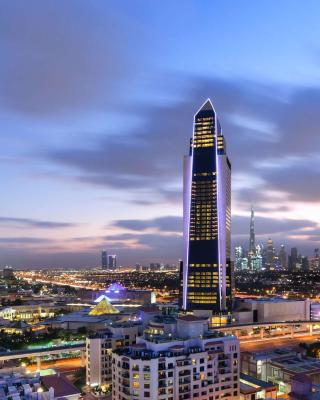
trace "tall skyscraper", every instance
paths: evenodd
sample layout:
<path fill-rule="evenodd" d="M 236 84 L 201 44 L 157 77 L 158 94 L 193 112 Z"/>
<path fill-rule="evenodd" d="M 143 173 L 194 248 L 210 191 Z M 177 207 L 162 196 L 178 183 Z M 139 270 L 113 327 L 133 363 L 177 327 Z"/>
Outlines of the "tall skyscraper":
<path fill-rule="evenodd" d="M 183 286 L 182 307 L 186 310 L 200 310 L 216 316 L 222 316 L 231 312 L 231 263 L 230 259 L 231 219 L 231 165 L 226 154 L 226 146 L 219 121 L 211 101 L 208 99 L 194 116 L 194 123 L 193 136 L 190 143 L 189 155 L 184 158 L 184 244 L 183 267 Z"/>
<path fill-rule="evenodd" d="M 101 255 L 101 265 L 103 270 L 107 270 L 108 268 L 108 257 L 107 252 L 106 250 L 102 250 Z"/>
<path fill-rule="evenodd" d="M 254 255 L 256 251 L 255 241 L 255 237 L 254 220 L 254 211 L 253 206 L 251 206 L 251 210 L 250 227 L 250 233 L 249 250 L 249 254 L 250 252 L 253 256 Z"/>

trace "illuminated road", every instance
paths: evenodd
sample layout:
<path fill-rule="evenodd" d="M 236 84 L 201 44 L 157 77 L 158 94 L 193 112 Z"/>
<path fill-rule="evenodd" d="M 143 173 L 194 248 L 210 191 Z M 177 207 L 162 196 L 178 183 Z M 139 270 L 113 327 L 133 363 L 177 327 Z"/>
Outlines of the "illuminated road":
<path fill-rule="evenodd" d="M 9 360 L 18 359 L 26 357 L 35 357 L 40 356 L 38 357 L 46 356 L 50 354 L 60 354 L 64 352 L 77 351 L 77 350 L 81 351 L 85 350 L 85 343 L 80 341 L 76 344 L 66 345 L 46 347 L 46 346 L 40 348 L 28 349 L 19 350 L 5 351 L 0 351 L 0 361 L 4 361 Z"/>
<path fill-rule="evenodd" d="M 41 369 L 47 369 L 51 368 L 61 372 L 65 372 L 72 371 L 76 370 L 82 367 L 80 358 L 74 358 L 70 359 L 59 360 L 47 361 L 42 361 L 41 364 Z M 33 372 L 37 370 L 37 363 L 28 365 L 26 369 L 31 372 Z"/>
<path fill-rule="evenodd" d="M 307 342 L 308 343 L 313 342 L 320 338 L 320 334 L 316 333 L 312 336 L 308 335 L 305 335 L 292 338 L 281 338 L 281 337 L 265 339 L 253 341 L 249 341 L 245 342 L 245 341 L 240 342 L 240 351 L 257 351 L 270 350 L 281 347 L 285 347 L 296 346 L 303 342 Z"/>

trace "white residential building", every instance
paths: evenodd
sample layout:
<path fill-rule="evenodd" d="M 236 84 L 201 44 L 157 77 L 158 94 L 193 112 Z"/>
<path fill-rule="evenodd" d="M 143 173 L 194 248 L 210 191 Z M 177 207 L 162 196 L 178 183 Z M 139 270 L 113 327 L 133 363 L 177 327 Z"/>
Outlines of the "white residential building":
<path fill-rule="evenodd" d="M 111 362 L 112 350 L 133 344 L 135 341 L 138 334 L 139 324 L 136 324 L 128 322 L 118 323 L 108 327 L 108 329 L 86 338 L 86 379 L 87 385 L 94 387 L 106 385 L 110 385 L 112 377 L 111 372 Z"/>
<path fill-rule="evenodd" d="M 178 318 L 175 333 L 167 333 L 159 334 L 151 327 L 145 331 L 144 336 L 137 338 L 137 343 L 129 347 L 115 350 L 112 356 L 112 380 L 113 384 L 112 395 L 113 400 L 149 399 L 156 400 L 183 400 L 194 398 L 201 400 L 239 399 L 239 343 L 237 338 L 233 336 L 227 336 L 218 332 L 209 332 L 208 327 L 208 321 L 204 318 L 192 316 L 185 316 Z"/>

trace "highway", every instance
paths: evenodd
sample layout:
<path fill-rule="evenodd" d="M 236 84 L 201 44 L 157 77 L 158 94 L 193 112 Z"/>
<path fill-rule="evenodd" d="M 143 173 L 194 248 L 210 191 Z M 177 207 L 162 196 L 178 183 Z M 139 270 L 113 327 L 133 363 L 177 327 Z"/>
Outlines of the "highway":
<path fill-rule="evenodd" d="M 289 337 L 277 337 L 261 339 L 250 340 L 244 341 L 240 341 L 240 348 L 241 352 L 246 351 L 261 351 L 270 350 L 274 349 L 278 347 L 287 347 L 298 346 L 301 342 L 311 343 L 319 339 L 320 341 L 320 333 L 316 333 L 312 335 L 305 335 L 297 336 L 293 338 Z"/>
<path fill-rule="evenodd" d="M 4 361 L 8 360 L 17 359 L 28 357 L 37 357 L 46 356 L 50 354 L 59 354 L 65 351 L 85 351 L 85 344 L 83 341 L 82 343 L 71 345 L 56 346 L 39 348 L 38 349 L 24 350 L 16 350 L 10 351 L 0 352 L 0 361 Z"/>
<path fill-rule="evenodd" d="M 80 358 L 73 358 L 71 359 L 63 359 L 48 361 L 42 361 L 41 365 L 41 369 L 49 369 L 51 368 L 63 373 L 73 372 L 76 371 L 82 367 L 83 367 L 82 363 Z M 28 365 L 26 369 L 31 372 L 36 372 L 38 367 L 36 363 L 35 363 L 33 364 Z"/>

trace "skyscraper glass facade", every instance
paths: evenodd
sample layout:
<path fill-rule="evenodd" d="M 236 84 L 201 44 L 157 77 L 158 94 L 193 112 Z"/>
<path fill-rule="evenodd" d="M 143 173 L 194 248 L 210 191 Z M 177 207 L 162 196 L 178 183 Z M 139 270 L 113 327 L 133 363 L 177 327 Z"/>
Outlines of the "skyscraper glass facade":
<path fill-rule="evenodd" d="M 185 157 L 184 170 L 184 247 L 183 270 L 183 294 L 182 305 L 185 310 L 210 310 L 214 314 L 226 313 L 231 310 L 231 274 L 230 251 L 231 219 L 231 166 L 226 154 L 225 142 L 217 116 L 211 102 L 207 100 L 194 117 L 194 126 L 193 137 L 190 143 L 189 155 Z"/>

